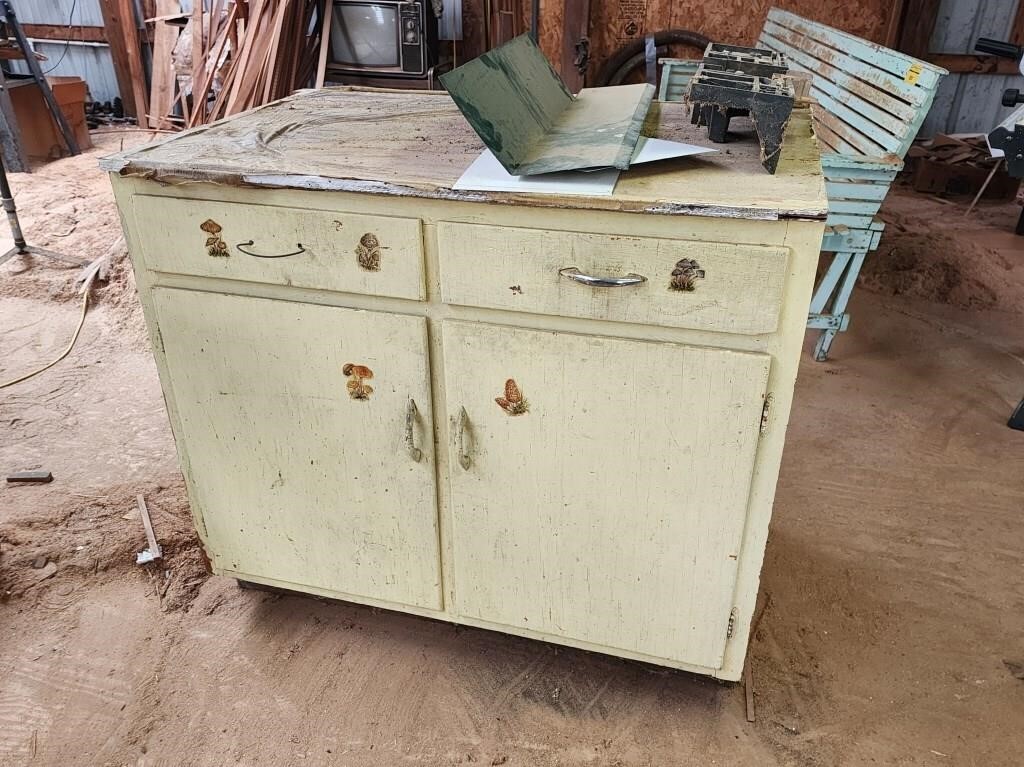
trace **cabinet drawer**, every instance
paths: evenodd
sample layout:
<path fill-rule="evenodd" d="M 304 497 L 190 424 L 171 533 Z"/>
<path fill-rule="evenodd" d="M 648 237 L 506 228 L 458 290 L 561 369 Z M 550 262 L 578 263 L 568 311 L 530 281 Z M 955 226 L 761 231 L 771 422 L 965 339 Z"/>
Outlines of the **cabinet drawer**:
<path fill-rule="evenodd" d="M 446 303 L 538 313 L 747 334 L 769 333 L 777 329 L 789 255 L 786 248 L 487 226 L 441 222 L 438 226 L 442 298 Z M 627 278 L 629 284 L 612 287 L 593 286 L 579 281 L 587 276 Z M 559 270 L 576 269 L 575 280 Z"/>
<path fill-rule="evenodd" d="M 421 228 L 419 219 L 380 217 L 328 211 L 136 195 L 133 200 L 146 268 L 155 271 L 423 300 L 425 296 Z"/>

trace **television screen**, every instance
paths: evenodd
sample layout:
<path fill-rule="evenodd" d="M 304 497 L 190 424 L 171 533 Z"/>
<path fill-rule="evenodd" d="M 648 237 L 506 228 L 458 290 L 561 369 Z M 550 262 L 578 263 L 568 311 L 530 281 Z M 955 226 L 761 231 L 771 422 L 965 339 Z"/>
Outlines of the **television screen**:
<path fill-rule="evenodd" d="M 356 67 L 381 68 L 391 67 L 397 68 L 401 67 L 399 40 L 398 6 L 367 3 L 337 3 L 333 6 L 331 24 L 331 43 L 332 63 Z"/>

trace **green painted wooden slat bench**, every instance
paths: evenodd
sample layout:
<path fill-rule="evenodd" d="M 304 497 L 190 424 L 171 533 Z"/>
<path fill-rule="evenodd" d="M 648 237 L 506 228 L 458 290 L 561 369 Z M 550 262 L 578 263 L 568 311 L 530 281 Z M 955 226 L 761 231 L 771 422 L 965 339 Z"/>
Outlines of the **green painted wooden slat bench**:
<path fill-rule="evenodd" d="M 829 214 L 821 251 L 834 253 L 832 262 L 814 290 L 807 326 L 821 331 L 813 354 L 818 361 L 827 359 L 833 339 L 849 324 L 848 301 L 867 253 L 878 246 L 884 224 L 875 217 L 933 101 L 938 83 L 946 70 L 841 31 L 774 8 L 769 13 L 757 45 L 785 54 L 791 70 L 810 74 L 810 94 L 818 105 L 814 112 L 816 133 L 822 148 L 822 165 L 829 197 Z M 684 101 L 686 89 L 699 61 L 664 58 L 659 98 L 666 101 Z"/>

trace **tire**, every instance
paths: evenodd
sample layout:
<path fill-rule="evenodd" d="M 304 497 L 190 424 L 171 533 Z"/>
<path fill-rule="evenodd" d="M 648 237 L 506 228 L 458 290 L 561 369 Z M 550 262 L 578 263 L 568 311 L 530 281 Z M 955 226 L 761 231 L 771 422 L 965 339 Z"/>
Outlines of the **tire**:
<path fill-rule="evenodd" d="M 627 74 L 645 61 L 646 36 L 624 46 L 605 62 L 594 85 L 601 86 L 620 84 Z M 666 30 L 654 33 L 655 46 L 663 50 L 669 45 L 674 44 L 688 45 L 699 49 L 702 54 L 711 41 L 700 33 L 687 30 Z"/>

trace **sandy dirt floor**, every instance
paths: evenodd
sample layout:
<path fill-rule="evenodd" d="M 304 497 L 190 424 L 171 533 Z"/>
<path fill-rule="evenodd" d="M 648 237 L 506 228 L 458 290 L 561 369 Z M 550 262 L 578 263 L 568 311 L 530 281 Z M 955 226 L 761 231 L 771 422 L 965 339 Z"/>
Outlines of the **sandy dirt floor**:
<path fill-rule="evenodd" d="M 0 469 L 50 469 L 56 481 L 44 486 L 0 486 L 0 765 L 462 765 L 559 766 L 820 765 L 1020 765 L 1024 744 L 1024 434 L 1005 428 L 1006 418 L 1024 392 L 1024 240 L 1011 234 L 1019 207 L 990 204 L 965 221 L 961 204 L 898 192 L 885 206 L 889 227 L 853 301 L 852 329 L 837 341 L 831 363 L 804 362 L 798 387 L 762 582 L 765 610 L 750 647 L 757 722 L 744 720 L 744 688 L 622 660 L 362 607 L 240 589 L 233 580 L 207 575 L 193 534 L 160 391 L 126 263 L 117 259 L 109 286 L 99 287 L 78 346 L 63 363 L 25 383 L 0 391 Z M 12 179 L 31 242 L 93 258 L 114 243 L 120 229 L 105 177 L 94 169 L 97 156 L 141 139 L 125 133 L 100 138 L 98 150 Z M 0 380 L 27 370 L 61 350 L 79 317 L 74 269 L 17 257 L 0 268 Z M 167 558 L 144 568 L 133 559 L 146 544 L 134 502 L 144 492 Z"/>

